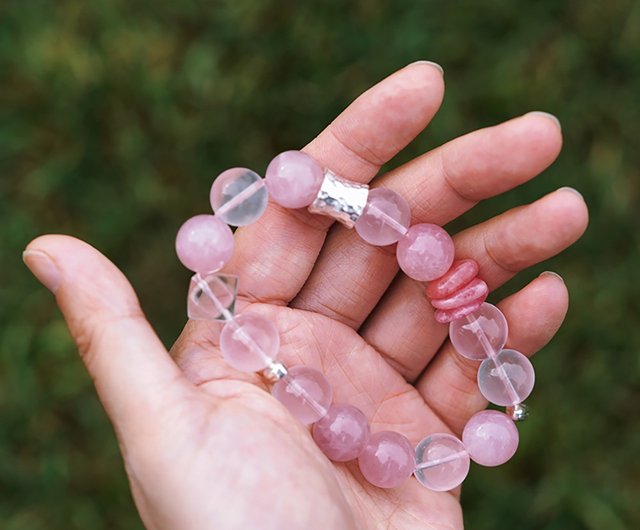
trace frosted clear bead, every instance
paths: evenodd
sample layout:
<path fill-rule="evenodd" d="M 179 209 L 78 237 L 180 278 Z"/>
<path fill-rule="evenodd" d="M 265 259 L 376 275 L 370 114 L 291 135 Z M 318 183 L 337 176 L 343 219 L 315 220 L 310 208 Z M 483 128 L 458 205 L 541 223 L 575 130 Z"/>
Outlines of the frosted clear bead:
<path fill-rule="evenodd" d="M 220 349 L 224 358 L 231 367 L 244 372 L 255 372 L 265 368 L 276 358 L 280 344 L 278 330 L 271 321 L 257 314 L 244 313 L 227 322 L 223 328 L 220 337 Z"/>
<path fill-rule="evenodd" d="M 254 172 L 245 168 L 233 168 L 223 172 L 214 180 L 210 194 L 210 201 L 213 211 L 226 223 L 233 226 L 244 226 L 252 223 L 259 219 L 266 209 L 268 202 L 268 191 L 262 178 Z"/>
<path fill-rule="evenodd" d="M 527 357 L 515 350 L 504 349 L 494 359 L 490 358 L 484 360 L 480 365 L 477 376 L 479 390 L 486 399 L 492 403 L 502 406 L 516 405 L 528 397 L 533 389 L 535 381 L 535 374 L 533 366 Z"/>
<path fill-rule="evenodd" d="M 416 446 L 415 453 L 416 465 L 414 473 L 418 481 L 427 488 L 436 491 L 449 491 L 459 486 L 467 476 L 470 465 L 470 458 L 462 442 L 450 434 L 438 433 L 424 439 Z"/>
<path fill-rule="evenodd" d="M 408 230 L 411 218 L 410 208 L 406 200 L 396 192 L 386 188 L 377 188 L 370 190 L 365 208 L 362 215 L 356 220 L 355 229 L 362 239 L 372 245 L 381 246 L 389 245 L 398 241 Z"/>
<path fill-rule="evenodd" d="M 203 275 L 198 273 L 192 276 L 189 287 L 187 306 L 187 313 L 189 318 L 195 320 L 226 320 L 233 315 L 237 298 L 238 276 L 215 273 Z"/>
<path fill-rule="evenodd" d="M 287 374 L 272 387 L 272 395 L 277 399 L 302 423 L 306 425 L 314 423 L 327 414 L 332 400 L 332 389 L 329 383 L 322 373 L 315 369 L 300 365 L 289 368 Z"/>
<path fill-rule="evenodd" d="M 502 312 L 494 305 L 484 302 L 477 310 L 467 316 L 451 322 L 449 329 L 450 339 L 455 349 L 463 356 L 472 360 L 482 360 L 489 356 L 488 351 L 499 352 L 505 345 L 508 334 L 508 324 Z"/>

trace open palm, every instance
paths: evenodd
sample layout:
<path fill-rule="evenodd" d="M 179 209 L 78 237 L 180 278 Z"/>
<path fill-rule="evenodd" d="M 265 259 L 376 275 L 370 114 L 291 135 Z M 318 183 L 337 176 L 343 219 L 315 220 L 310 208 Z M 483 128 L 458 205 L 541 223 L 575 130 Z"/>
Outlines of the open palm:
<path fill-rule="evenodd" d="M 134 293 L 123 275 L 91 246 L 66 236 L 43 236 L 29 244 L 24 261 L 54 292 L 118 436 L 137 507 L 146 526 L 159 529 L 238 529 L 463 528 L 459 494 L 430 492 L 411 477 L 402 487 L 385 491 L 367 484 L 355 463 L 333 464 L 317 449 L 309 433 L 270 395 L 262 377 L 237 372 L 223 363 L 217 346 L 220 324 L 191 320 L 169 354 L 143 316 Z M 321 369 L 333 386 L 334 402 L 355 404 L 368 416 L 373 432 L 390 429 L 404 433 L 414 444 L 432 432 L 459 433 L 469 417 L 486 405 L 475 384 L 476 364 L 457 356 L 447 340 L 447 327 L 436 323 L 422 285 L 399 273 L 393 249 L 368 246 L 354 233 L 323 218 L 271 204 L 259 223 L 237 230 L 235 257 L 224 271 L 240 275 L 240 312 L 260 312 L 277 324 L 281 339 L 280 359 L 288 366 L 302 364 Z M 560 128 L 549 116 L 533 113 L 460 137 L 377 178 L 372 185 L 390 187 L 409 200 L 414 222 L 445 224 L 488 197 L 501 193 L 534 177 L 554 160 L 562 146 Z M 323 165 L 350 179 L 366 183 L 429 123 L 441 103 L 445 86 L 439 69 L 424 61 L 404 68 L 366 92 L 304 149 Z M 587 225 L 585 201 L 572 189 L 561 189 L 525 206 L 510 211 L 455 235 L 456 256 L 478 260 L 481 277 L 494 289 L 517 272 L 550 257 L 577 240 Z M 543 274 L 499 305 L 510 323 L 509 345 L 530 356 L 553 336 L 566 314 L 568 299 L 563 281 L 554 274 Z"/>

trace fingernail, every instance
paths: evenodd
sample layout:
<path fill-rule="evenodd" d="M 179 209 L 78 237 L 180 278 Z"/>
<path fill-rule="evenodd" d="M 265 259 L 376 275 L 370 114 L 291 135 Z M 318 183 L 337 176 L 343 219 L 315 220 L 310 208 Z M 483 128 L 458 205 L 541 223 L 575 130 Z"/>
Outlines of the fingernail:
<path fill-rule="evenodd" d="M 539 276 L 539 277 L 546 276 L 550 276 L 554 277 L 558 279 L 564 283 L 564 281 L 562 277 L 558 274 L 556 272 L 550 271 L 543 271 Z"/>
<path fill-rule="evenodd" d="M 27 249 L 22 253 L 23 262 L 40 282 L 52 292 L 55 293 L 59 287 L 61 279 L 61 274 L 59 269 L 51 258 L 45 253 L 39 250 Z"/>
<path fill-rule="evenodd" d="M 584 197 L 583 196 L 579 191 L 572 187 L 566 186 L 560 188 L 556 191 L 568 191 L 573 193 L 579 197 L 584 201 Z"/>
<path fill-rule="evenodd" d="M 441 74 L 442 75 L 444 75 L 444 71 L 443 67 L 439 64 L 435 62 L 426 60 L 419 60 L 406 65 L 409 67 L 415 65 L 422 64 L 431 66 L 437 69 Z"/>
<path fill-rule="evenodd" d="M 525 114 L 528 115 L 536 115 L 544 117 L 553 121 L 557 126 L 561 131 L 563 129 L 562 128 L 560 120 L 554 115 L 550 113 L 542 111 L 532 111 Z"/>

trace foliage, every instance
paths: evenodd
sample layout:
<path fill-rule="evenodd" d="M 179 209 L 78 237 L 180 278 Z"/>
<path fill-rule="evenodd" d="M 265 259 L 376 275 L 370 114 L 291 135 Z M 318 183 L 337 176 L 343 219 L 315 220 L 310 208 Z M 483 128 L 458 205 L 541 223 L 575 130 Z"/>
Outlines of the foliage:
<path fill-rule="evenodd" d="M 572 295 L 572 308 L 558 337 L 535 360 L 540 382 L 530 402 L 534 417 L 522 427 L 521 449 L 512 463 L 500 469 L 473 469 L 463 495 L 468 528 L 624 529 L 640 527 L 638 493 L 640 328 L 637 320 L 640 295 L 639 255 L 640 119 L 640 3 L 622 0 L 602 2 L 489 0 L 485 2 L 416 0 L 292 1 L 261 0 L 155 2 L 148 0 L 6 0 L 0 4 L 0 272 L 0 526 L 6 530 L 141 528 L 120 467 L 115 440 L 51 297 L 23 269 L 19 254 L 29 239 L 43 232 L 68 232 L 88 240 L 114 260 L 131 279 L 150 318 L 168 345 L 184 323 L 183 301 L 187 277 L 172 253 L 174 233 L 184 217 L 207 210 L 206 194 L 212 177 L 230 165 L 247 165 L 261 172 L 275 152 L 302 146 L 364 88 L 411 61 L 424 58 L 437 61 L 445 67 L 448 89 L 443 107 L 431 126 L 394 164 L 463 133 L 537 108 L 555 113 L 563 123 L 566 145 L 558 162 L 535 181 L 480 206 L 451 228 L 459 228 L 568 184 L 581 190 L 591 208 L 591 226 L 584 239 L 571 250 L 513 281 L 496 295 L 510 293 L 546 268 L 563 274 Z"/>

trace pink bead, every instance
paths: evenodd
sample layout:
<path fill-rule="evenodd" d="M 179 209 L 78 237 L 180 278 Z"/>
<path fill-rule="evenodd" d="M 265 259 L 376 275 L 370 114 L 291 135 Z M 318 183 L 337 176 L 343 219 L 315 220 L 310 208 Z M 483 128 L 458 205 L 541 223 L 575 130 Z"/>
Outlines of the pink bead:
<path fill-rule="evenodd" d="M 485 301 L 487 295 L 485 295 L 476 300 L 475 300 L 455 309 L 447 310 L 436 310 L 434 314 L 435 320 L 440 323 L 449 323 L 463 318 L 479 309 Z"/>
<path fill-rule="evenodd" d="M 450 339 L 455 349 L 463 356 L 472 360 L 481 360 L 487 358 L 492 350 L 495 354 L 504 347 L 508 334 L 508 324 L 502 312 L 495 306 L 484 302 L 477 310 L 465 317 L 451 322 L 449 330 Z"/>
<path fill-rule="evenodd" d="M 306 425 L 314 423 L 326 415 L 331 404 L 332 398 L 332 389 L 329 383 L 322 373 L 317 370 L 301 365 L 288 369 L 288 374 L 273 386 L 272 393 L 290 412 L 299 421 Z"/>
<path fill-rule="evenodd" d="M 300 208 L 308 206 L 314 201 L 323 181 L 323 169 L 314 159 L 305 153 L 298 151 L 287 151 L 278 155 L 272 160 L 267 168 L 265 178 L 272 199 L 279 204 L 287 208 Z"/>
<path fill-rule="evenodd" d="M 369 427 L 367 419 L 362 411 L 352 405 L 332 405 L 326 416 L 314 423 L 312 434 L 316 443 L 326 456 L 333 461 L 344 462 L 357 458 L 361 453 L 369 439 Z"/>
<path fill-rule="evenodd" d="M 535 384 L 535 372 L 529 359 L 520 352 L 509 349 L 504 349 L 494 359 L 490 358 L 484 360 L 479 367 L 477 377 L 479 390 L 488 401 L 494 404 L 502 406 L 509 406 L 519 404 L 529 396 Z"/>
<path fill-rule="evenodd" d="M 365 479 L 375 486 L 382 488 L 391 488 L 398 487 L 410 477 L 414 469 L 415 463 L 415 457 L 413 447 L 407 438 L 399 433 L 391 431 L 381 431 L 371 435 L 367 444 L 358 459 L 359 467 Z"/>
<path fill-rule="evenodd" d="M 220 349 L 224 358 L 231 367 L 244 372 L 255 372 L 266 368 L 277 356 L 280 344 L 278 331 L 274 324 L 266 318 L 256 314 L 246 313 L 237 316 L 225 324 L 220 335 Z"/>
<path fill-rule="evenodd" d="M 397 256 L 398 264 L 405 274 L 418 281 L 430 281 L 440 277 L 447 272 L 453 261 L 455 251 L 453 241 L 446 231 L 437 225 L 425 223 L 415 225 L 410 228 L 405 237 L 399 240 L 397 247 Z"/>
<path fill-rule="evenodd" d="M 198 215 L 189 219 L 180 227 L 176 239 L 176 250 L 178 257 L 185 267 L 195 272 L 206 273 L 219 270 L 229 261 L 233 252 L 233 235 L 229 227 L 219 219 L 212 215 Z"/>
<path fill-rule="evenodd" d="M 519 440 L 519 433 L 512 419 L 502 412 L 491 410 L 485 410 L 474 415 L 465 425 L 462 437 L 463 442 L 472 460 L 477 463 L 484 466 L 496 466 L 507 462 L 516 452 Z"/>
<path fill-rule="evenodd" d="M 468 304 L 482 298 L 483 300 L 487 297 L 489 290 L 487 284 L 479 278 L 475 278 L 466 286 L 446 298 L 433 300 L 431 301 L 433 308 L 444 310 L 451 310 Z"/>
<path fill-rule="evenodd" d="M 362 239 L 372 245 L 381 246 L 389 245 L 396 242 L 405 235 L 410 225 L 411 215 L 410 207 L 404 198 L 397 193 L 387 188 L 377 188 L 370 190 L 367 200 L 367 204 L 362 214 L 358 219 L 355 225 L 355 229 Z"/>
<path fill-rule="evenodd" d="M 415 476 L 422 485 L 434 491 L 449 491 L 459 486 L 467 476 L 470 465 L 469 456 L 462 442 L 451 434 L 437 433 L 422 440 L 416 447 L 415 453 L 416 463 Z"/>
<path fill-rule="evenodd" d="M 479 267 L 476 261 L 472 259 L 459 260 L 454 262 L 448 272 L 443 276 L 429 283 L 426 292 L 427 296 L 431 299 L 441 299 L 449 296 L 468 284 L 471 280 L 475 278 L 479 271 Z"/>

